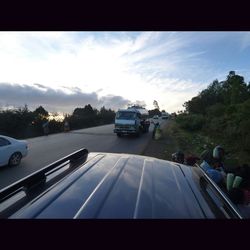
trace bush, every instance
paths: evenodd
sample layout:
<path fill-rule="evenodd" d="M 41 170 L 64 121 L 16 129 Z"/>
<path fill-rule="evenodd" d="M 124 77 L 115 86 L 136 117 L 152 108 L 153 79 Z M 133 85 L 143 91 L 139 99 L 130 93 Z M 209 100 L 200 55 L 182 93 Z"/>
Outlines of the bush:
<path fill-rule="evenodd" d="M 49 123 L 49 133 L 55 133 L 62 132 L 63 130 L 63 123 L 59 121 L 57 121 L 53 119 L 54 120 L 50 120 Z"/>
<path fill-rule="evenodd" d="M 219 117 L 224 115 L 225 111 L 225 105 L 221 104 L 222 103 L 219 103 L 215 104 L 211 106 L 206 109 L 206 112 L 209 117 Z"/>
<path fill-rule="evenodd" d="M 205 122 L 205 119 L 203 115 L 195 114 L 188 114 L 190 115 L 185 114 L 181 114 L 177 116 L 176 120 L 178 124 L 179 124 L 181 128 L 191 131 L 194 131 L 201 130 Z"/>

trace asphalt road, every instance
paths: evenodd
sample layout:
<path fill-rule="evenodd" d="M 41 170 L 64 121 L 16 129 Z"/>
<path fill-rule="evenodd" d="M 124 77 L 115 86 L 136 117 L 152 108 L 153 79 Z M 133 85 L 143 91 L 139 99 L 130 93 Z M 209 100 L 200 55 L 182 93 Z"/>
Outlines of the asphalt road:
<path fill-rule="evenodd" d="M 113 132 L 114 124 L 99 126 L 86 129 L 77 130 L 65 133 L 62 133 L 28 139 L 29 149 L 28 156 L 24 158 L 19 166 L 15 167 L 0 167 L 0 189 L 5 187 L 41 168 L 75 151 L 81 148 L 87 148 L 91 152 L 105 152 L 120 153 L 141 154 L 152 136 L 153 124 L 150 125 L 150 132 L 142 135 L 138 138 L 131 136 L 124 136 L 120 138 Z M 166 122 L 160 121 L 162 125 Z"/>

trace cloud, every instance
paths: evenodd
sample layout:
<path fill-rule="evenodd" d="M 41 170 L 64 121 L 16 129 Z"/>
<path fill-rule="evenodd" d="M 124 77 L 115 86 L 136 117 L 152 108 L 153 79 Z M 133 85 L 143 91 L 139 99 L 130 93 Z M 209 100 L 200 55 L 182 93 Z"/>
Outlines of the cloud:
<path fill-rule="evenodd" d="M 224 57 L 229 56 L 234 51 L 238 52 L 241 46 L 244 51 L 245 61 L 248 57 L 247 50 L 250 43 L 249 33 L 242 32 L 101 32 L 0 32 L 0 82 L 26 83 L 21 87 L 15 86 L 16 90 L 20 90 L 20 97 L 13 94 L 13 98 L 7 100 L 2 98 L 4 94 L 0 93 L 0 102 L 17 103 L 22 105 L 26 102 L 41 103 L 52 108 L 68 109 L 86 102 L 91 102 L 96 106 L 103 104 L 116 106 L 123 105 L 128 100 L 134 103 L 138 100 L 145 101 L 148 109 L 153 108 L 153 100 L 157 99 L 163 105 L 162 109 L 172 112 L 178 110 L 184 102 L 204 88 L 216 78 L 224 78 L 229 70 L 234 70 L 234 66 Z M 241 64 L 242 68 L 248 69 L 249 65 Z M 236 65 L 240 62 L 233 60 Z M 9 91 L 14 91 L 12 86 Z"/>
<path fill-rule="evenodd" d="M 40 84 L 34 84 L 33 86 L 27 85 L 4 83 L 0 83 L 0 105 L 3 107 L 10 106 L 19 107 L 27 104 L 30 109 L 34 109 L 41 105 L 51 112 L 72 112 L 74 108 L 78 107 L 82 107 L 89 104 L 96 108 L 103 106 L 117 110 L 119 108 L 125 107 L 130 101 L 120 96 L 111 95 L 99 97 L 95 92 L 90 93 L 86 93 L 82 92 L 79 88 L 75 87 L 70 87 L 71 94 L 66 93 L 62 90 L 58 89 L 54 89 Z"/>
<path fill-rule="evenodd" d="M 42 89 L 45 89 L 46 91 L 47 87 L 41 84 L 35 83 L 34 85 Z"/>
<path fill-rule="evenodd" d="M 108 95 L 109 96 L 104 96 L 99 99 L 99 105 L 107 107 L 114 107 L 116 109 L 126 107 L 127 105 L 130 101 L 120 96 Z"/>

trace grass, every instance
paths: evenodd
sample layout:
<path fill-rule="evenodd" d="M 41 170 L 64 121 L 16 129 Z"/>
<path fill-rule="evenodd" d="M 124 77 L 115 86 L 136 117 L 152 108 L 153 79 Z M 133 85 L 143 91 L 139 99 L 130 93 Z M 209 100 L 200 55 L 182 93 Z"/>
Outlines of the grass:
<path fill-rule="evenodd" d="M 215 146 L 221 144 L 214 138 L 210 138 L 200 132 L 190 132 L 183 129 L 178 125 L 176 121 L 171 120 L 167 126 L 163 129 L 163 137 L 170 142 L 165 146 L 164 157 L 166 160 L 171 160 L 171 154 L 177 150 L 181 150 L 185 155 L 185 156 L 190 155 L 194 155 L 200 157 L 201 153 L 206 149 L 213 149 Z M 236 167 L 240 164 L 242 164 L 240 156 L 235 155 L 231 153 L 225 156 L 225 165 L 228 169 L 232 169 Z M 228 150 L 225 148 L 226 152 Z"/>
<path fill-rule="evenodd" d="M 211 138 L 207 136 L 203 133 L 199 131 L 192 132 L 182 129 L 175 120 L 169 120 L 166 126 L 162 127 L 162 137 L 158 140 L 151 140 L 145 149 L 141 154 L 154 157 L 161 159 L 168 160 L 172 161 L 172 154 L 180 149 L 185 155 L 185 156 L 192 155 L 200 157 L 201 153 L 206 149 L 212 150 L 215 146 L 220 145 L 222 142 L 217 138 Z M 229 146 L 221 145 L 225 148 L 226 154 L 224 165 L 228 171 L 238 166 L 249 162 L 238 153 L 234 150 L 232 150 Z"/>
<path fill-rule="evenodd" d="M 180 128 L 176 122 L 174 121 L 170 121 L 168 126 L 163 130 L 164 137 L 168 136 L 171 140 L 174 147 L 171 147 L 176 149 L 174 150 L 181 150 L 185 155 L 188 154 L 200 155 L 200 153 L 204 150 L 206 146 L 211 148 L 211 143 L 206 137 L 196 133 L 192 132 L 188 132 Z"/>

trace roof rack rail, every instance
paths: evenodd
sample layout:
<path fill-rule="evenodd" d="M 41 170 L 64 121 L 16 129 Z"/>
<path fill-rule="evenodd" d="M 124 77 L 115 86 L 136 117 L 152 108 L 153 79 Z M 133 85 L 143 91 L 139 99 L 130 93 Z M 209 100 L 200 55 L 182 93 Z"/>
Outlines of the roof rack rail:
<path fill-rule="evenodd" d="M 37 184 L 38 184 L 45 181 L 47 176 L 64 167 L 67 163 L 75 164 L 81 160 L 86 158 L 88 154 L 88 150 L 84 148 L 78 150 L 63 158 L 54 162 L 35 172 L 8 186 L 7 187 L 0 190 L 0 204 L 14 195 L 21 191 L 26 191 Z"/>

